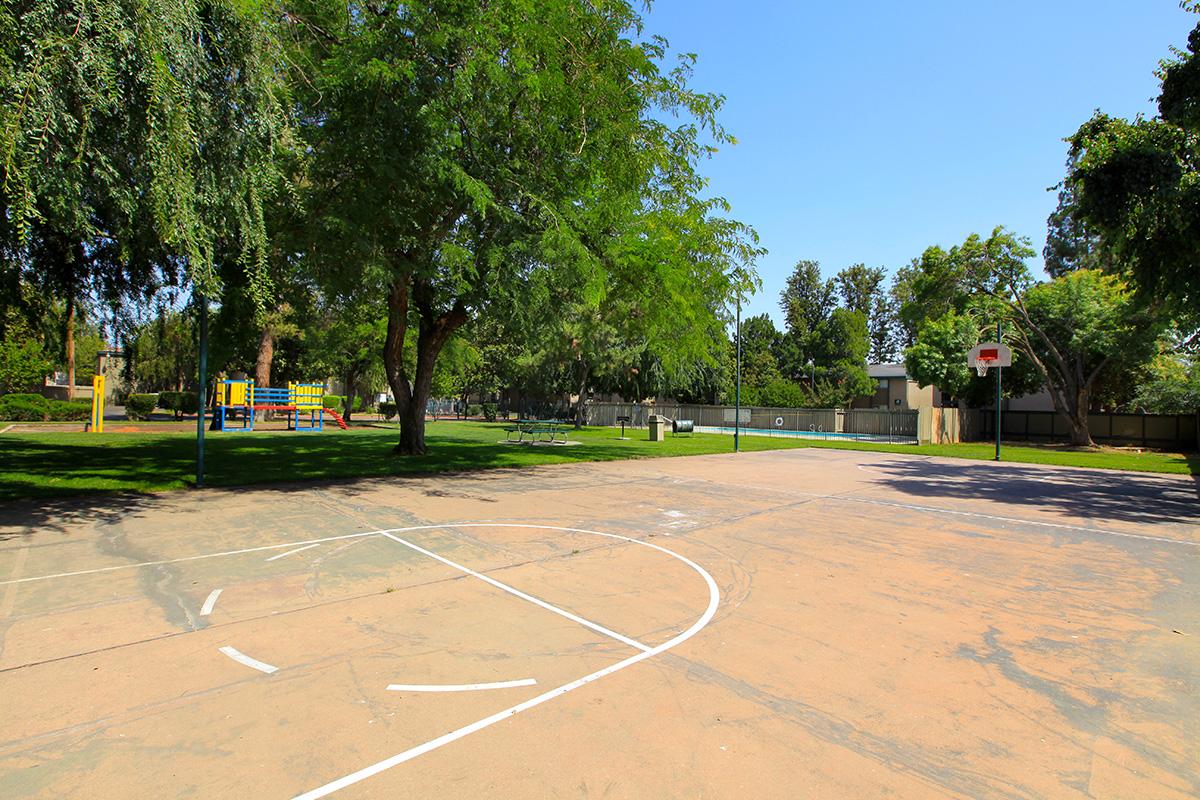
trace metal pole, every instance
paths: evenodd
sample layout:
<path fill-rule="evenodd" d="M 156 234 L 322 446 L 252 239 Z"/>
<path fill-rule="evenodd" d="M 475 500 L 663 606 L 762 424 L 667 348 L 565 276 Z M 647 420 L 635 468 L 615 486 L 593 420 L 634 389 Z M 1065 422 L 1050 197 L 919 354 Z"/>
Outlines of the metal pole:
<path fill-rule="evenodd" d="M 735 430 L 734 435 L 735 453 L 740 452 L 740 399 L 741 377 L 741 361 L 742 345 L 740 335 L 740 291 L 737 297 L 736 324 L 736 376 L 735 399 Z"/>
<path fill-rule="evenodd" d="M 199 305 L 199 366 L 197 438 L 196 487 L 202 488 L 204 484 L 205 428 L 205 414 L 207 403 L 206 396 L 207 342 L 208 336 L 207 303 L 203 294 L 199 293 L 197 297 Z"/>
<path fill-rule="evenodd" d="M 1001 409 L 1002 387 L 1002 367 L 997 366 L 996 373 L 996 431 L 995 454 L 994 461 L 1001 461 L 1001 426 L 1002 414 Z M 1002 323 L 997 322 L 997 342 L 1002 344 Z"/>

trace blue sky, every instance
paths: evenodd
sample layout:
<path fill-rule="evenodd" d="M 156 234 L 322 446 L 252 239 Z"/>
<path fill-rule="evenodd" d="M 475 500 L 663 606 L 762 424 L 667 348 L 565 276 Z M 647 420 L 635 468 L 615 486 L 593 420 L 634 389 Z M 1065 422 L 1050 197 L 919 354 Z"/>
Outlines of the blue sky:
<path fill-rule="evenodd" d="M 740 142 L 702 165 L 714 193 L 731 200 L 736 218 L 754 226 L 770 253 L 758 263 L 764 289 L 742 309 L 748 314 L 768 312 L 779 324 L 778 293 L 796 260 L 817 259 L 827 277 L 857 261 L 894 271 L 933 244 L 951 245 L 1001 224 L 1031 239 L 1040 254 L 1056 195 L 1045 190 L 1062 179 L 1067 137 L 1098 108 L 1114 116 L 1153 115 L 1158 83 L 1153 71 L 1172 45 L 1182 47 L 1198 18 L 1179 9 L 1177 0 L 921 0 L 853 3 L 752 0 L 657 0 L 646 17 L 646 32 L 667 37 L 673 49 L 699 54 L 694 87 L 726 95 L 722 121 Z"/>

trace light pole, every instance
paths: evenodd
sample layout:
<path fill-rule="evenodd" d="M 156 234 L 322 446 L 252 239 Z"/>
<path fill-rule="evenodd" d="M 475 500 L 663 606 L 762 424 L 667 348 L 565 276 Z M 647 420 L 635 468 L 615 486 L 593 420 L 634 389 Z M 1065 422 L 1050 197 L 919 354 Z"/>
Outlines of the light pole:
<path fill-rule="evenodd" d="M 198 379 L 197 442 L 196 477 L 196 487 L 201 489 L 204 485 L 205 465 L 205 414 L 207 402 L 206 394 L 207 380 L 206 372 L 207 368 L 208 333 L 207 302 L 203 292 L 197 292 L 197 298 L 199 313 L 199 337 Z"/>
<path fill-rule="evenodd" d="M 735 430 L 734 435 L 735 453 L 740 452 L 740 399 L 741 377 L 741 362 L 742 344 L 740 334 L 740 290 L 739 288 L 736 304 L 736 320 L 735 324 L 736 342 L 736 374 L 735 397 Z"/>

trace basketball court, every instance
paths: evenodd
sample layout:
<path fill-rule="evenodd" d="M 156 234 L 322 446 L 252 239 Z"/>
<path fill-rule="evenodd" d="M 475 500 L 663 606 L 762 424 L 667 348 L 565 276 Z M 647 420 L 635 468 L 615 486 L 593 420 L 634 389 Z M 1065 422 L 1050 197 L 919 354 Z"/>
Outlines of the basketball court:
<path fill-rule="evenodd" d="M 420 477 L 11 505 L 0 512 L 0 795 L 6 798 L 246 797 L 771 798 L 1191 798 L 1200 793 L 1200 502 L 1195 479 L 816 449 Z"/>

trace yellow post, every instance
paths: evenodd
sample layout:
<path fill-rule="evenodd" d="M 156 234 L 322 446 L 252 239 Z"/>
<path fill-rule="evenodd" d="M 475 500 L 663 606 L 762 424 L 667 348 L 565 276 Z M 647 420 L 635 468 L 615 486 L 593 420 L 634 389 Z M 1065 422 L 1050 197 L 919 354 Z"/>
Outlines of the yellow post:
<path fill-rule="evenodd" d="M 105 393 L 105 377 L 102 375 L 96 375 L 93 379 L 93 397 L 92 408 L 91 431 L 97 433 L 103 433 Z"/>

